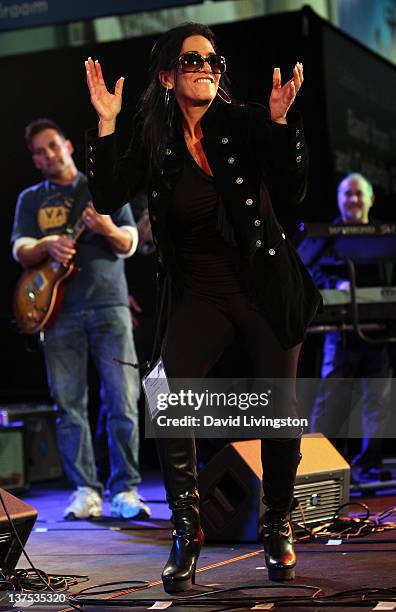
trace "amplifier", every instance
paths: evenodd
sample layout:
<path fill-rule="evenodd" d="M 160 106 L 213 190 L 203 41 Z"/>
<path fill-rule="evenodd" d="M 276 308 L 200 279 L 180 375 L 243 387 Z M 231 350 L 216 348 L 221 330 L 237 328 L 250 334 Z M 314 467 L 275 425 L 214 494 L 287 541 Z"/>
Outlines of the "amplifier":
<path fill-rule="evenodd" d="M 27 484 L 24 445 L 24 428 L 22 423 L 16 422 L 4 427 L 0 427 L 0 487 L 13 491 L 21 490 L 25 489 Z"/>
<path fill-rule="evenodd" d="M 55 407 L 50 404 L 22 403 L 20 404 L 9 404 L 0 406 L 0 425 L 6 427 L 17 421 L 23 423 L 24 427 L 26 466 L 28 483 L 32 483 L 60 478 L 63 473 L 56 438 L 56 414 Z"/>

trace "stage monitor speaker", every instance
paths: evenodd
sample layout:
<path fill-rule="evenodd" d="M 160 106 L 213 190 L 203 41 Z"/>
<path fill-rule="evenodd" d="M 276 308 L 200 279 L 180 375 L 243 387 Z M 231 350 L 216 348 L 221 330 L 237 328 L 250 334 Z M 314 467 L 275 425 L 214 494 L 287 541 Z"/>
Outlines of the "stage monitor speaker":
<path fill-rule="evenodd" d="M 14 525 L 23 546 L 25 545 L 36 520 L 37 516 L 37 510 L 32 507 L 3 489 L 0 489 L 1 496 Z M 20 545 L 11 526 L 3 506 L 0 499 L 0 568 L 2 573 L 6 575 L 14 569 L 20 557 L 22 550 Z"/>
<path fill-rule="evenodd" d="M 260 440 L 248 440 L 231 443 L 227 445 L 209 461 L 199 474 L 199 487 L 201 499 L 201 519 L 206 541 L 252 542 L 261 540 L 262 522 L 264 507 L 262 500 L 262 472 L 260 446 Z M 302 437 L 302 459 L 298 468 L 294 494 L 299 504 L 292 514 L 293 522 L 303 523 L 302 508 L 306 525 L 313 526 L 319 522 L 331 519 L 340 506 L 349 501 L 349 490 L 350 470 L 349 465 L 327 438 L 320 434 L 307 434 Z M 345 510 L 339 514 L 347 514 Z"/>

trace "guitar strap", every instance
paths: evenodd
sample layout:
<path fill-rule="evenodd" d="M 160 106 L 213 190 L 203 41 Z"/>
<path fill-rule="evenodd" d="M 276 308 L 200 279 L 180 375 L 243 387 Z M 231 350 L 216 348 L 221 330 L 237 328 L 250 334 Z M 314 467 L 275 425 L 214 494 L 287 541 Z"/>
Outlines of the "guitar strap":
<path fill-rule="evenodd" d="M 88 182 L 86 176 L 80 173 L 79 179 L 74 192 L 74 201 L 68 217 L 68 228 L 73 228 L 73 227 L 81 215 L 86 203 L 86 199 L 87 193 L 89 196 L 88 187 Z"/>

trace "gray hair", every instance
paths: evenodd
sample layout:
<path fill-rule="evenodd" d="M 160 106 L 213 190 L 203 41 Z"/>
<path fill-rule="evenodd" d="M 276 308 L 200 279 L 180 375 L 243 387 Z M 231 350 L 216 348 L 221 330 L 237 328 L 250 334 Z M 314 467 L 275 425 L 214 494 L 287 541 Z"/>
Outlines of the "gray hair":
<path fill-rule="evenodd" d="M 337 191 L 339 194 L 341 186 L 345 181 L 350 180 L 358 180 L 363 182 L 366 186 L 371 197 L 374 194 L 373 189 L 373 187 L 370 181 L 363 175 L 359 173 L 350 173 L 341 180 L 338 186 Z"/>

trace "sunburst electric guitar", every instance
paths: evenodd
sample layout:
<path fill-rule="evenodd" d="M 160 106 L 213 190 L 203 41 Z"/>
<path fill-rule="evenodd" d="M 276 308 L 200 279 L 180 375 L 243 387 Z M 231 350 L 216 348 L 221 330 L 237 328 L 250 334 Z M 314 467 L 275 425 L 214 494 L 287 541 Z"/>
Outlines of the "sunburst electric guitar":
<path fill-rule="evenodd" d="M 49 257 L 40 263 L 24 271 L 17 284 L 14 294 L 14 312 L 17 325 L 21 332 L 28 334 L 33 334 L 48 328 L 55 318 L 61 306 L 64 290 L 64 284 L 66 280 L 71 278 L 80 271 L 71 260 L 66 266 Z M 86 228 L 81 215 L 74 226 L 67 231 L 67 235 L 76 242 Z"/>

